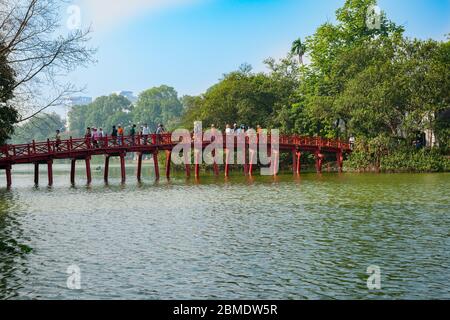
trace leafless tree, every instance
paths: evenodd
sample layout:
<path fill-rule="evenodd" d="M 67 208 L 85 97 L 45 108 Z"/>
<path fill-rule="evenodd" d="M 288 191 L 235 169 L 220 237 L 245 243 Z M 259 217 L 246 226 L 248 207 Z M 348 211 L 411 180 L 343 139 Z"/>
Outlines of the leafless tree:
<path fill-rule="evenodd" d="M 19 122 L 26 121 L 51 106 L 59 105 L 65 97 L 79 91 L 78 89 L 64 79 L 67 74 L 80 66 L 86 66 L 92 62 L 95 49 L 88 47 L 90 28 L 69 30 L 66 26 L 64 19 L 61 15 L 68 6 L 70 2 L 66 0 L 0 0 L 0 55 L 5 56 L 8 64 L 14 71 L 15 75 L 14 96 L 14 106 L 18 109 L 20 116 Z M 0 101 L 5 100 L 0 95 Z"/>

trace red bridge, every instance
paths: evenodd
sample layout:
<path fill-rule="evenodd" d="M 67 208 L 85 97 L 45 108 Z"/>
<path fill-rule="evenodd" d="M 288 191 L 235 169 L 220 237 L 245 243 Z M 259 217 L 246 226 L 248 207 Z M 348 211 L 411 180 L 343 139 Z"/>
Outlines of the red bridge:
<path fill-rule="evenodd" d="M 138 158 L 137 169 L 137 179 L 141 180 L 141 172 L 143 155 L 149 154 L 153 156 L 156 178 L 159 178 L 158 156 L 159 152 L 166 152 L 166 177 L 170 177 L 172 148 L 181 142 L 172 140 L 172 134 L 168 134 L 141 136 L 112 138 L 107 136 L 96 142 L 90 139 L 83 138 L 54 141 L 48 140 L 44 142 L 33 142 L 29 144 L 11 145 L 0 146 L 0 168 L 6 171 L 7 186 L 10 187 L 12 183 L 11 169 L 14 164 L 35 164 L 34 181 L 38 185 L 40 164 L 46 164 L 48 169 L 48 184 L 53 185 L 53 160 L 60 159 L 71 159 L 71 183 L 75 184 L 75 164 L 77 160 L 84 160 L 86 167 L 87 183 L 92 183 L 90 161 L 93 155 L 105 155 L 104 178 L 108 180 L 109 162 L 111 157 L 120 157 L 122 183 L 125 181 L 125 158 L 127 153 L 136 153 Z M 279 147 L 279 152 L 288 152 L 292 154 L 293 160 L 293 174 L 300 174 L 300 162 L 302 153 L 307 152 L 315 155 L 317 173 L 321 172 L 324 158 L 326 154 L 335 155 L 339 170 L 342 171 L 343 157 L 345 153 L 351 152 L 350 145 L 339 140 L 333 140 L 316 137 L 303 137 L 295 135 L 291 136 L 280 136 Z M 252 149 L 247 137 L 245 144 L 244 174 L 252 175 L 256 152 Z M 223 147 L 226 157 L 224 168 L 225 175 L 229 176 L 230 155 L 225 143 L 226 139 L 224 134 Z M 199 163 L 195 160 L 195 176 L 199 178 Z M 191 164 L 185 164 L 186 175 L 190 176 Z M 212 142 L 203 140 L 201 144 L 203 149 Z M 219 167 L 214 163 L 214 174 L 219 175 Z M 268 150 L 270 150 L 270 135 L 268 139 Z M 193 139 L 187 144 L 194 144 Z"/>

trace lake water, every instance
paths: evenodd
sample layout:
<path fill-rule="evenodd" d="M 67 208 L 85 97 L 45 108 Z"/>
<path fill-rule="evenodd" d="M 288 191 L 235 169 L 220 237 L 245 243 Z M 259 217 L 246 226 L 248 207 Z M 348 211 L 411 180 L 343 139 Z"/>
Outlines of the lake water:
<path fill-rule="evenodd" d="M 120 185 L 118 168 L 113 168 L 109 185 L 103 183 L 101 171 L 94 171 L 92 186 L 86 186 L 81 163 L 76 187 L 69 185 L 69 167 L 65 165 L 56 166 L 54 187 L 33 187 L 32 167 L 16 167 L 13 172 L 13 189 L 6 191 L 4 173 L 0 177 L 0 298 L 19 299 L 322 299 L 422 299 L 427 298 L 450 299 L 450 198 L 450 174 L 409 174 L 387 175 L 363 174 L 303 174 L 299 179 L 287 173 L 278 177 L 257 177 L 249 179 L 237 174 L 228 179 L 203 176 L 200 181 L 188 180 L 181 174 L 168 181 L 164 178 L 155 183 L 149 167 L 144 169 L 144 183 L 136 183 L 133 170 L 129 169 L 126 185 Z M 77 265 L 81 273 L 81 290 L 72 290 L 67 287 L 67 267 Z M 380 268 L 381 290 L 369 290 L 367 286 L 367 268 L 372 265 Z M 44 168 L 40 182 L 47 183 Z"/>

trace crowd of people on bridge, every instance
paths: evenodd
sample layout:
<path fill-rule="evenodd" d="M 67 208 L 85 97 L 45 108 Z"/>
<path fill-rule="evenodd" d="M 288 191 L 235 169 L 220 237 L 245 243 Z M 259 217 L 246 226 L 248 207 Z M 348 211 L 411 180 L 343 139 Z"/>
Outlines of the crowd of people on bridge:
<path fill-rule="evenodd" d="M 136 124 L 132 124 L 127 131 L 122 125 L 113 125 L 109 134 L 102 129 L 104 128 L 88 127 L 87 126 L 84 137 L 88 143 L 90 143 L 95 148 L 103 147 L 106 141 L 111 141 L 112 144 L 120 146 L 125 143 L 125 137 L 128 137 L 126 142 L 133 145 L 137 143 L 139 138 L 142 144 L 147 144 L 149 142 L 149 136 L 153 134 L 153 133 L 148 124 L 141 125 L 138 132 Z M 161 123 L 157 125 L 155 132 L 156 136 L 166 133 L 165 126 Z M 57 148 L 58 150 L 61 143 L 60 130 L 56 130 L 55 138 Z"/>
<path fill-rule="evenodd" d="M 103 128 L 87 127 L 84 136 L 87 142 L 95 148 L 105 147 L 105 142 L 107 145 L 109 140 L 114 145 L 120 146 L 125 144 L 130 145 L 140 144 L 159 143 L 161 140 L 160 134 L 161 135 L 167 132 L 163 124 L 158 124 L 154 133 L 156 137 L 156 142 L 148 138 L 154 134 L 146 122 L 137 129 L 137 124 L 132 124 L 127 130 L 121 125 L 113 125 L 109 134 L 104 131 Z M 255 129 L 244 124 L 238 126 L 236 122 L 232 125 L 227 123 L 225 126 L 224 134 L 228 136 L 231 135 L 237 136 L 243 133 L 248 133 L 250 129 L 251 131 L 259 135 L 265 135 L 269 134 L 269 130 L 257 125 Z M 203 130 L 201 122 L 195 122 L 192 134 L 202 133 Z M 56 130 L 55 140 L 57 150 L 60 150 L 61 141 L 60 130 Z M 219 130 L 214 124 L 210 124 L 210 130 L 213 135 Z M 351 135 L 349 142 L 351 149 L 353 149 L 355 142 L 355 138 Z"/>
<path fill-rule="evenodd" d="M 138 138 L 141 144 L 153 143 L 148 139 L 153 133 L 148 124 L 146 123 L 141 125 L 138 129 L 136 124 L 132 124 L 128 129 L 121 125 L 113 125 L 109 134 L 102 128 L 87 127 L 85 132 L 84 139 L 95 148 L 104 147 L 108 140 L 114 145 L 120 146 L 124 144 L 131 144 L 133 145 L 138 143 Z M 238 126 L 235 122 L 234 125 L 226 124 L 224 134 L 229 135 L 237 135 L 248 132 L 252 128 L 244 124 Z M 163 124 L 159 123 L 154 133 L 156 137 L 157 142 L 161 141 L 159 135 L 166 133 L 166 130 Z M 60 130 L 57 130 L 55 136 L 57 150 L 62 143 L 61 142 Z M 267 134 L 268 130 L 263 128 L 259 125 L 257 125 L 255 131 L 258 134 Z M 202 127 L 197 122 L 194 126 L 193 134 L 202 132 Z M 218 130 L 214 124 L 211 124 L 210 128 L 212 132 Z"/>

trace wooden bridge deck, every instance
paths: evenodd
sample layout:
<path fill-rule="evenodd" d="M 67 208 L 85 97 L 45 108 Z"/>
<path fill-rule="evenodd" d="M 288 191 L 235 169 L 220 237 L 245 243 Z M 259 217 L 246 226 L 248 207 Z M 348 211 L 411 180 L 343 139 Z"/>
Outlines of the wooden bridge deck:
<path fill-rule="evenodd" d="M 142 155 L 151 153 L 155 162 L 155 174 L 159 179 L 158 153 L 163 150 L 166 154 L 166 176 L 170 178 L 171 150 L 181 142 L 172 140 L 172 133 L 167 134 L 142 136 L 137 135 L 133 137 L 127 136 L 114 139 L 107 136 L 96 142 L 91 139 L 81 138 L 56 141 L 51 139 L 44 142 L 32 142 L 28 144 L 12 145 L 5 145 L 0 147 L 0 168 L 6 171 L 7 186 L 10 187 L 12 183 L 11 170 L 12 166 L 18 164 L 35 164 L 35 183 L 38 184 L 39 172 L 39 164 L 46 164 L 48 168 L 48 179 L 49 185 L 53 185 L 53 177 L 52 168 L 53 160 L 60 159 L 71 159 L 71 182 L 74 183 L 75 177 L 75 161 L 80 160 L 86 161 L 86 171 L 88 183 L 91 182 L 90 158 L 94 155 L 105 155 L 105 180 L 108 180 L 109 159 L 113 156 L 119 156 L 121 161 L 122 181 L 125 181 L 125 157 L 127 153 L 138 153 L 137 179 L 141 180 Z M 293 160 L 293 172 L 300 175 L 300 157 L 303 152 L 314 153 L 316 160 L 316 170 L 321 173 L 323 159 L 326 154 L 335 154 L 339 169 L 342 170 L 343 154 L 351 152 L 350 145 L 339 140 L 326 139 L 318 137 L 304 137 L 293 135 L 291 136 L 279 136 L 279 152 L 292 152 Z M 244 144 L 245 155 L 244 170 L 245 174 L 253 174 L 253 166 L 254 162 L 252 148 L 254 148 L 247 137 Z M 229 174 L 229 169 L 228 157 L 225 159 L 225 175 Z M 211 141 L 201 140 L 202 149 L 211 144 Z M 199 163 L 194 163 L 195 169 L 195 176 L 199 177 Z M 226 137 L 224 134 L 222 149 L 227 152 Z M 186 164 L 186 175 L 190 175 L 190 165 Z M 218 166 L 214 163 L 214 172 L 218 175 Z M 189 142 L 194 150 L 194 139 Z M 267 139 L 270 151 L 270 135 Z"/>

